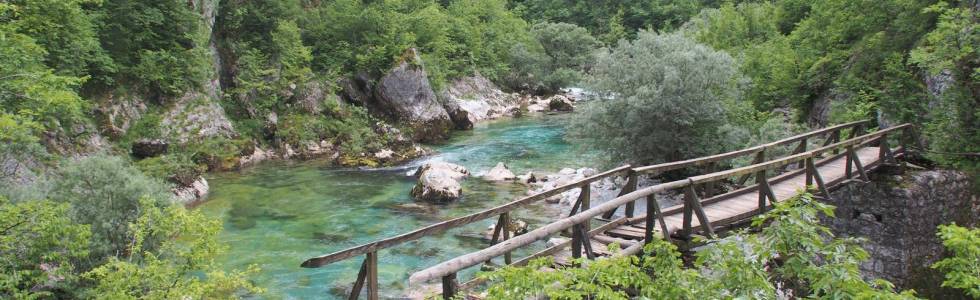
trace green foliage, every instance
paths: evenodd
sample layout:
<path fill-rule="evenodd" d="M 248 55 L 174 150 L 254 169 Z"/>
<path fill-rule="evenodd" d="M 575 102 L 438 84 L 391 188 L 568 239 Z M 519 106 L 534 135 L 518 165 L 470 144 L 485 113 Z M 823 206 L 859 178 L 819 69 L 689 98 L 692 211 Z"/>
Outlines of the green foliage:
<path fill-rule="evenodd" d="M 74 224 L 68 217 L 69 208 L 67 204 L 58 204 L 48 201 L 28 201 L 17 203 L 11 203 L 0 195 L 0 263 L 0 298 L 9 299 L 50 299 L 61 293 L 71 290 L 72 285 L 77 284 L 78 279 L 76 275 L 77 267 L 74 262 L 87 257 L 90 233 L 87 225 Z"/>
<path fill-rule="evenodd" d="M 965 290 L 966 294 L 974 298 L 980 298 L 980 229 L 970 229 L 952 224 L 939 226 L 937 235 L 942 239 L 944 246 L 951 255 L 933 264 L 932 268 L 941 270 L 946 273 L 943 286 Z"/>
<path fill-rule="evenodd" d="M 137 84 L 156 96 L 171 97 L 184 91 L 198 89 L 210 71 L 210 64 L 207 43 L 209 37 L 205 33 L 203 21 L 191 8 L 187 1 L 171 0 L 107 0 L 99 9 L 98 30 L 102 46 L 116 64 L 116 71 L 111 74 L 96 74 L 96 78 L 106 77 L 114 79 L 96 83 L 107 86 L 117 86 L 121 84 Z"/>
<path fill-rule="evenodd" d="M 793 290 L 793 295 L 814 299 L 915 299 L 912 291 L 896 293 L 890 284 L 881 280 L 870 282 L 863 280 L 858 271 L 858 263 L 867 258 L 867 254 L 848 239 L 835 239 L 828 229 L 819 223 L 820 214 L 832 216 L 833 207 L 813 200 L 810 194 L 804 193 L 784 202 L 777 203 L 775 209 L 753 221 L 755 226 L 767 225 L 757 234 L 738 233 L 723 239 L 710 241 L 698 252 L 691 268 L 685 268 L 676 247 L 667 241 L 657 239 L 645 245 L 643 255 L 607 258 L 593 261 L 581 260 L 582 268 L 555 268 L 548 257 L 536 260 L 526 267 L 508 267 L 479 275 L 492 281 L 487 296 L 492 299 L 515 299 L 545 296 L 551 299 L 630 299 L 625 293 L 625 289 L 633 289 L 643 299 L 776 299 L 776 284 Z"/>
<path fill-rule="evenodd" d="M 375 120 L 369 116 L 366 110 L 360 107 L 347 107 L 350 113 L 341 118 L 326 116 L 315 116 L 304 114 L 294 114 L 284 117 L 279 126 L 277 134 L 284 142 L 294 146 L 302 146 L 302 142 L 309 142 L 318 143 L 325 140 L 334 145 L 341 145 L 344 153 L 354 154 L 381 149 L 385 141 L 383 137 L 373 131 Z"/>
<path fill-rule="evenodd" d="M 584 28 L 569 23 L 537 23 L 531 29 L 531 34 L 535 42 L 515 45 L 511 50 L 511 69 L 512 74 L 507 80 L 509 85 L 515 89 L 532 91 L 541 94 L 555 93 L 561 89 L 581 82 L 582 74 L 590 69 L 594 59 L 594 53 L 599 44 Z"/>
<path fill-rule="evenodd" d="M 29 36 L 18 33 L 17 23 L 1 23 L 0 28 L 0 108 L 4 113 L 17 115 L 25 120 L 38 123 L 46 129 L 55 129 L 81 122 L 85 104 L 75 91 L 84 82 L 84 78 L 56 75 L 55 71 L 43 64 L 47 52 Z M 5 14 L 5 9 L 0 6 L 0 15 Z"/>
<path fill-rule="evenodd" d="M 38 44 L 47 51 L 44 58 L 45 63 L 59 74 L 80 77 L 87 75 L 91 70 L 98 71 L 113 68 L 112 62 L 102 49 L 97 38 L 92 14 L 84 9 L 83 6 L 100 5 L 102 0 L 16 0 L 5 2 L 11 6 L 9 10 L 0 9 L 0 21 L 7 21 L 20 33 L 34 38 Z"/>
<path fill-rule="evenodd" d="M 225 272 L 213 261 L 226 248 L 218 242 L 217 235 L 221 229 L 221 221 L 206 218 L 199 212 L 192 212 L 175 205 L 157 207 L 154 200 L 145 198 L 140 205 L 145 208 L 129 226 L 127 252 L 130 257 L 123 258 L 113 257 L 109 262 L 86 273 L 85 277 L 95 282 L 94 287 L 87 292 L 92 297 L 118 299 L 234 299 L 241 292 L 258 293 L 263 292 L 246 279 L 259 270 L 254 265 L 245 271 Z"/>
<path fill-rule="evenodd" d="M 516 2 L 517 9 L 523 12 L 526 19 L 536 22 L 559 22 L 575 24 L 587 29 L 607 44 L 614 45 L 619 39 L 635 37 L 638 31 L 644 29 L 666 32 L 678 27 L 705 7 L 717 6 L 721 1 L 709 0 L 662 0 L 640 1 L 577 1 L 555 0 L 521 0 Z"/>
<path fill-rule="evenodd" d="M 399 59 L 406 49 L 414 47 L 421 53 L 431 82 L 439 87 L 446 78 L 452 78 L 478 71 L 492 80 L 507 74 L 509 50 L 515 43 L 528 41 L 527 24 L 506 8 L 506 1 L 496 0 L 489 1 L 461 0 L 451 1 L 445 6 L 434 0 L 408 0 L 367 2 L 351 0 L 322 2 L 305 16 L 300 26 L 307 30 L 303 38 L 313 47 L 314 71 L 350 74 L 360 72 L 379 74 L 391 68 Z"/>
<path fill-rule="evenodd" d="M 659 35 L 645 30 L 632 42 L 622 41 L 618 47 L 599 55 L 591 82 L 593 90 L 609 95 L 611 99 L 592 104 L 572 123 L 571 134 L 587 139 L 590 145 L 600 145 L 611 154 L 613 161 L 625 160 L 632 163 L 654 163 L 679 160 L 718 152 L 730 146 L 721 143 L 719 128 L 726 124 L 726 102 L 737 101 L 739 94 L 737 70 L 732 58 L 723 52 L 718 52 L 678 34 Z"/>
<path fill-rule="evenodd" d="M 98 264 L 112 256 L 126 254 L 130 243 L 128 224 L 134 222 L 141 212 L 150 208 L 143 205 L 150 204 L 159 208 L 170 204 L 172 196 L 166 186 L 161 181 L 149 178 L 122 158 L 102 155 L 96 155 L 68 163 L 58 171 L 59 178 L 54 181 L 49 198 L 55 201 L 72 204 L 68 214 L 75 223 L 90 225 L 92 233 L 91 258 L 90 263 Z M 145 197 L 153 201 L 140 201 Z"/>
<path fill-rule="evenodd" d="M 977 108 L 978 91 L 980 91 L 980 46 L 980 29 L 977 25 L 977 11 L 969 1 L 960 1 L 958 6 L 942 1 L 924 11 L 939 14 L 939 20 L 934 30 L 926 35 L 921 46 L 911 52 L 911 62 L 926 70 L 938 80 L 943 80 L 950 86 L 939 94 L 927 108 L 921 103 L 917 106 L 911 106 L 910 110 L 917 109 L 918 115 L 913 115 L 912 120 L 925 123 L 924 134 L 933 153 L 927 153 L 928 157 L 945 165 L 964 169 L 974 174 L 980 173 L 980 160 L 960 155 L 955 153 L 980 153 L 980 112 Z"/>

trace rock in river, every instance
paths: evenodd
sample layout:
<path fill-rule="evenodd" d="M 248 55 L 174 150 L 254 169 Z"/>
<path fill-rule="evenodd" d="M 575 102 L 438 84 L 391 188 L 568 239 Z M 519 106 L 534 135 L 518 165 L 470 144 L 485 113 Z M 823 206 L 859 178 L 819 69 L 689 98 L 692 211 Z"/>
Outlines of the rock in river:
<path fill-rule="evenodd" d="M 485 180 L 492 181 L 504 181 L 517 179 L 516 178 L 515 174 L 511 172 L 503 162 L 499 162 L 496 166 L 486 173 L 483 177 Z"/>
<path fill-rule="evenodd" d="M 462 193 L 462 189 L 459 181 L 469 176 L 469 172 L 464 167 L 454 164 L 442 162 L 431 162 L 423 165 L 416 171 L 415 176 L 418 177 L 418 182 L 412 190 L 411 195 L 417 200 L 440 203 L 452 202 L 458 199 Z"/>

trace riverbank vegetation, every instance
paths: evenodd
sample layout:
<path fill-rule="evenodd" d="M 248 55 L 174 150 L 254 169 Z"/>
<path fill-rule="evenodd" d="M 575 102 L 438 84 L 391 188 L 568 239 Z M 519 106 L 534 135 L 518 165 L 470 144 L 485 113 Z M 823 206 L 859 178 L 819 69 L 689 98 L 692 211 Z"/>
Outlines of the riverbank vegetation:
<path fill-rule="evenodd" d="M 815 200 L 810 193 L 803 194 L 776 204 L 773 210 L 753 220 L 753 229 L 758 232 L 740 231 L 720 239 L 703 241 L 706 245 L 695 253 L 693 261 L 685 262 L 675 245 L 668 241 L 657 239 L 646 245 L 642 256 L 623 256 L 592 261 L 583 258 L 578 261 L 584 268 L 570 268 L 548 269 L 553 265 L 549 258 L 542 258 L 532 262 L 526 267 L 506 267 L 480 276 L 492 281 L 487 295 L 493 299 L 523 299 L 545 296 L 550 299 L 629 299 L 636 296 L 651 299 L 774 299 L 783 298 L 836 299 L 916 299 L 911 291 L 896 292 L 890 282 L 879 280 L 869 281 L 861 277 L 858 264 L 869 256 L 853 238 L 835 238 L 828 227 L 819 224 L 821 216 L 833 217 L 833 207 Z"/>
<path fill-rule="evenodd" d="M 543 95 L 582 85 L 604 96 L 572 123 L 571 132 L 612 157 L 611 163 L 652 164 L 735 149 L 789 135 L 803 128 L 873 118 L 880 127 L 907 122 L 917 125 L 918 136 L 912 152 L 932 164 L 964 170 L 975 178 L 980 166 L 980 58 L 977 1 L 901 0 L 752 1 L 668 0 L 639 1 L 471 0 L 304 1 L 128 0 L 0 0 L 0 230 L 0 298 L 91 298 L 100 295 L 122 298 L 224 298 L 262 291 L 246 279 L 255 269 L 224 272 L 211 259 L 222 251 L 215 239 L 221 225 L 175 203 L 173 190 L 194 185 L 204 172 L 238 168 L 266 156 L 287 157 L 334 156 L 341 164 L 378 166 L 379 153 L 418 153 L 409 123 L 371 108 L 377 91 L 361 96 L 355 92 L 376 85 L 400 63 L 423 73 L 424 87 L 439 95 L 456 79 L 480 75 L 509 92 Z M 864 255 L 857 249 L 813 242 L 810 252 L 773 242 L 753 260 L 721 240 L 697 264 L 722 266 L 712 277 L 681 269 L 669 244 L 653 244 L 647 249 L 665 255 L 639 262 L 632 258 L 608 262 L 610 278 L 651 267 L 673 269 L 672 276 L 710 294 L 740 288 L 718 281 L 735 268 L 749 271 L 742 290 L 771 295 L 778 287 L 758 276 L 775 253 L 801 255 L 797 265 L 779 267 L 781 280 L 819 298 L 832 284 L 847 283 L 858 293 L 891 293 L 888 286 L 855 278 L 853 264 Z M 956 257 L 975 255 L 960 244 L 977 245 L 969 232 L 946 227 L 941 234 Z M 970 291 L 977 276 L 945 262 L 950 285 Z M 754 241 L 784 241 L 763 233 L 738 237 Z M 809 204 L 783 208 L 785 214 L 813 209 Z M 550 275 L 531 272 L 527 278 L 547 279 Z M 148 156 L 135 150 L 136 145 L 150 147 Z M 815 256 L 838 258 L 830 261 L 812 261 Z M 518 274 L 501 273 L 505 283 Z M 725 261 L 711 254 L 734 254 Z M 819 226 L 794 230 L 821 231 Z"/>

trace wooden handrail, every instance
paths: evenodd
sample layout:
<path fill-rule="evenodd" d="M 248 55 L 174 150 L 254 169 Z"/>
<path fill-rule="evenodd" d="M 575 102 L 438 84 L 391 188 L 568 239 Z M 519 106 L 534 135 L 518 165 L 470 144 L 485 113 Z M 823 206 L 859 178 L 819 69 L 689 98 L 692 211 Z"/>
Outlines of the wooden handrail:
<path fill-rule="evenodd" d="M 911 126 L 910 124 L 904 124 L 881 130 L 858 137 L 825 146 L 805 152 L 761 163 L 733 169 L 702 175 L 690 177 L 695 184 L 699 184 L 752 173 L 762 170 L 768 170 L 773 169 L 804 160 L 804 159 L 817 156 L 822 154 L 849 146 L 860 144 L 877 138 L 890 132 L 899 130 Z"/>
<path fill-rule="evenodd" d="M 564 231 L 575 226 L 589 221 L 595 217 L 626 204 L 656 193 L 680 188 L 691 187 L 700 184 L 750 173 L 774 169 L 790 164 L 820 156 L 824 153 L 869 142 L 886 135 L 890 132 L 909 128 L 910 124 L 900 125 L 828 145 L 816 149 L 793 155 L 744 167 L 689 178 L 648 187 L 617 197 L 602 204 L 568 217 L 561 219 L 542 227 L 485 249 L 458 257 L 412 274 L 409 279 L 410 285 L 441 277 L 454 274 L 461 270 L 510 252 L 545 238 L 553 234 Z M 772 146 L 787 143 L 815 135 L 811 133 L 771 143 L 765 145 Z M 867 121 L 842 124 L 851 126 Z M 832 127 L 840 129 L 842 125 Z"/>
<path fill-rule="evenodd" d="M 671 162 L 648 166 L 639 167 L 634 170 L 638 173 L 650 173 L 663 172 L 720 161 L 753 154 L 765 150 L 779 146 L 797 142 L 801 140 L 835 131 L 870 123 L 871 119 L 840 124 L 801 134 L 765 144 L 730 152 L 681 161 Z"/>
<path fill-rule="evenodd" d="M 314 268 L 350 258 L 388 248 L 427 236 L 443 232 L 449 229 L 469 224 L 505 213 L 526 205 L 543 200 L 570 190 L 581 187 L 611 176 L 626 172 L 632 169 L 630 165 L 625 165 L 620 167 L 573 182 L 547 191 L 520 199 L 489 209 L 461 217 L 437 223 L 400 235 L 366 244 L 357 246 L 329 254 L 308 259 L 300 265 L 305 268 Z"/>
<path fill-rule="evenodd" d="M 634 192 L 621 196 L 579 213 L 556 221 L 547 225 L 482 250 L 464 255 L 412 274 L 409 279 L 409 283 L 413 284 L 455 273 L 459 270 L 467 268 L 527 245 L 551 235 L 565 230 L 579 224 L 589 221 L 607 211 L 655 193 L 683 187 L 690 185 L 690 180 L 685 179 L 644 188 Z"/>

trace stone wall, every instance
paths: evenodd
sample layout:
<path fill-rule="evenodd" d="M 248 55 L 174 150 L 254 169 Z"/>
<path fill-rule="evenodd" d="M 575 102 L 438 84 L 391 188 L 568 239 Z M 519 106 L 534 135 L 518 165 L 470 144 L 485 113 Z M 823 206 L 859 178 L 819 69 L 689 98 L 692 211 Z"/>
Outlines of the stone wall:
<path fill-rule="evenodd" d="M 972 193 L 969 176 L 959 172 L 943 170 L 908 172 L 903 174 L 894 168 L 886 168 L 874 173 L 870 182 L 846 184 L 834 192 L 829 202 L 837 207 L 836 217 L 825 221 L 839 237 L 853 236 L 865 239 L 863 245 L 872 257 L 860 267 L 866 276 L 885 279 L 904 289 L 914 289 L 924 296 L 935 295 L 947 299 L 949 290 L 941 289 L 942 275 L 927 267 L 943 257 L 944 249 L 936 235 L 937 225 L 955 222 L 961 225 L 975 225 L 980 217 L 980 200 Z"/>

